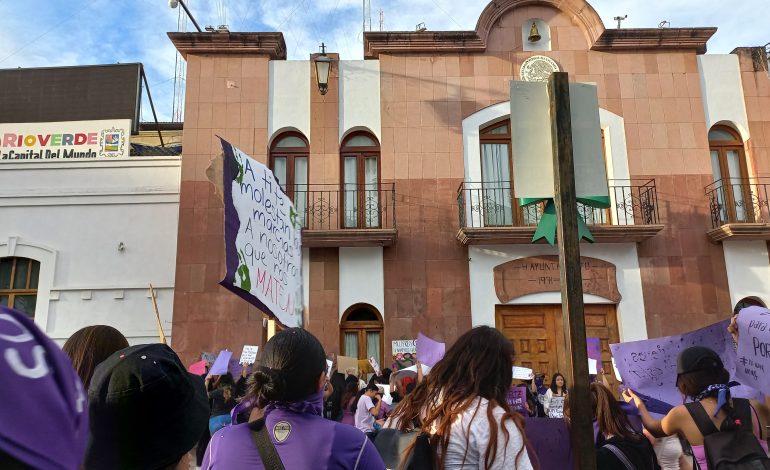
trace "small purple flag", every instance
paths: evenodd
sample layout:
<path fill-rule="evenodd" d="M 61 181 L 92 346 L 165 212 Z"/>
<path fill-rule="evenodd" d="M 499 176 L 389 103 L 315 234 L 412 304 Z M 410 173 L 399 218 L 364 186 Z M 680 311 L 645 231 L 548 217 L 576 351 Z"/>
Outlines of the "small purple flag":
<path fill-rule="evenodd" d="M 210 375 L 223 375 L 227 374 L 228 370 L 229 361 L 232 355 L 231 351 L 222 350 L 219 354 L 213 364 L 209 372 Z"/>
<path fill-rule="evenodd" d="M 416 342 L 416 354 L 418 359 L 421 363 L 431 367 L 435 366 L 436 363 L 442 359 L 445 353 L 446 346 L 445 344 L 434 340 L 420 333 L 419 333 Z"/>

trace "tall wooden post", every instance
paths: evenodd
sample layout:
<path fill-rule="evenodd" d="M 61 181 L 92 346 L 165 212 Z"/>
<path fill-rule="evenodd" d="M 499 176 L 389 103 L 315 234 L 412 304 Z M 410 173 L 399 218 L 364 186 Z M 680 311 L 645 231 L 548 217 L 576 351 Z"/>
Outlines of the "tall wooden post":
<path fill-rule="evenodd" d="M 588 365 L 580 255 L 577 220 L 578 216 L 575 187 L 568 73 L 555 71 L 550 77 L 548 83 L 552 129 L 554 182 L 561 289 L 562 311 L 567 357 L 571 359 L 570 366 L 572 385 L 570 396 L 571 441 L 575 468 L 581 470 L 592 470 L 596 468 L 592 419 L 590 404 Z"/>

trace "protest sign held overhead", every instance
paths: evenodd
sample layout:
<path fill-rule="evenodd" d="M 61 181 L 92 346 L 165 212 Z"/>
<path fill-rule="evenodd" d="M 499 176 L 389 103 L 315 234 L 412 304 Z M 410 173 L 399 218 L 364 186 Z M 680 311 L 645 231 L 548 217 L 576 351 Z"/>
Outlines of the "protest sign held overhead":
<path fill-rule="evenodd" d="M 224 151 L 223 174 L 224 184 L 226 274 L 220 284 L 246 300 L 287 327 L 303 326 L 301 223 L 294 206 L 277 181 L 271 170 L 224 140 L 220 139 Z"/>
<path fill-rule="evenodd" d="M 421 363 L 433 367 L 438 361 L 442 359 L 445 353 L 446 347 L 445 343 L 436 341 L 420 333 L 419 333 L 416 342 L 416 348 L 417 356 Z"/>
<path fill-rule="evenodd" d="M 740 311 L 737 318 L 738 336 L 738 341 L 736 371 L 736 377 L 742 384 L 750 386 L 758 390 L 770 391 L 770 341 L 770 310 L 762 307 L 752 306 Z"/>
<path fill-rule="evenodd" d="M 394 340 L 392 343 L 392 355 L 394 364 L 400 369 L 408 367 L 415 364 L 416 360 L 416 340 Z"/>
<path fill-rule="evenodd" d="M 196 375 L 202 375 L 206 373 L 206 366 L 207 364 L 205 360 L 201 360 L 201 361 L 196 362 L 188 366 L 188 371 Z"/>
<path fill-rule="evenodd" d="M 378 362 L 374 356 L 369 357 L 369 363 L 374 371 L 374 372 L 377 376 L 381 375 L 381 370 L 380 366 Z"/>
<path fill-rule="evenodd" d="M 232 351 L 223 350 L 219 354 L 210 369 L 209 374 L 212 375 L 222 375 L 227 374 L 229 366 L 229 362 L 232 355 Z"/>
<path fill-rule="evenodd" d="M 523 367 L 513 366 L 512 369 L 512 378 L 519 380 L 530 380 L 534 379 L 533 369 Z"/>
<path fill-rule="evenodd" d="M 244 364 L 253 364 L 256 360 L 257 353 L 259 348 L 258 346 L 248 345 L 244 345 L 239 363 Z"/>

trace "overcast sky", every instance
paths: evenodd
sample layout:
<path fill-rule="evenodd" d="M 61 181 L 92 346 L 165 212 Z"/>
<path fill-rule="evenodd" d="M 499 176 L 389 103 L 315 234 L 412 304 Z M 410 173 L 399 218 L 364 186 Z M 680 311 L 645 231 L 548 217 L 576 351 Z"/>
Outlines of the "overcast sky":
<path fill-rule="evenodd" d="M 171 120 L 176 57 L 175 50 L 165 33 L 180 28 L 180 8 L 170 9 L 167 0 L 0 0 L 0 68 L 30 67 L 139 62 L 144 63 L 160 120 Z M 228 24 L 231 31 L 283 31 L 290 59 L 306 59 L 323 42 L 344 59 L 362 59 L 362 0 L 186 0 L 200 25 Z M 697 26 L 715 26 L 719 29 L 708 43 L 709 53 L 728 53 L 738 46 L 760 46 L 770 42 L 770 17 L 767 13 L 769 0 L 734 0 L 730 2 L 711 0 L 595 0 L 590 2 L 602 18 L 606 27 L 616 27 L 613 16 L 628 15 L 624 27 L 656 27 L 663 20 L 669 21 L 672 27 Z M 384 11 L 384 30 L 412 30 L 423 21 L 430 30 L 472 30 L 486 2 L 446 0 L 371 0 L 371 29 L 379 30 L 379 9 Z M 151 120 L 150 107 L 145 105 L 142 111 L 145 120 Z"/>

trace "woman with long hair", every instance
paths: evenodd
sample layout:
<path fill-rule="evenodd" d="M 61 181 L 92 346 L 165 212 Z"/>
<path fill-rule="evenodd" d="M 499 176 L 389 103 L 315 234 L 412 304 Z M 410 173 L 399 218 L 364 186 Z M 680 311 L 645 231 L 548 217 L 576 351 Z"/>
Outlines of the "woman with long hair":
<path fill-rule="evenodd" d="M 555 418 L 563 418 L 564 399 L 568 390 L 567 389 L 566 380 L 562 374 L 557 372 L 553 376 L 549 387 L 545 394 L 543 402 L 545 412 L 548 417 Z"/>
<path fill-rule="evenodd" d="M 355 426 L 355 407 L 358 391 L 358 386 L 354 383 L 347 383 L 341 399 L 342 409 L 342 417 L 341 422 L 352 426 Z"/>
<path fill-rule="evenodd" d="M 691 445 L 694 459 L 701 470 L 709 470 L 704 443 L 704 436 L 691 413 L 705 413 L 715 428 L 727 431 L 738 431 L 742 429 L 751 429 L 765 453 L 767 453 L 766 437 L 764 431 L 768 423 L 768 408 L 763 404 L 754 400 L 740 400 L 731 398 L 729 388 L 729 373 L 724 367 L 722 360 L 716 352 L 706 347 L 696 346 L 685 349 L 679 355 L 677 361 L 677 375 L 676 386 L 683 395 L 695 402 L 676 406 L 665 415 L 660 421 L 651 416 L 642 400 L 631 390 L 624 391 L 623 398 L 628 402 L 633 401 L 639 410 L 645 427 L 655 438 L 676 435 L 687 440 Z"/>
<path fill-rule="evenodd" d="M 323 418 L 323 392 L 326 381 L 326 356 L 319 340 L 306 330 L 299 328 L 289 328 L 274 335 L 264 346 L 260 363 L 249 379 L 249 390 L 245 398 L 260 408 L 262 417 L 252 422 L 224 427 L 212 436 L 201 467 L 205 470 L 254 469 L 267 468 L 261 457 L 262 452 L 274 448 L 285 469 L 304 469 L 327 468 L 357 470 L 384 470 L 385 466 L 370 440 L 354 427 Z M 259 451 L 255 441 L 265 445 Z"/>
<path fill-rule="evenodd" d="M 609 389 L 600 383 L 595 382 L 590 384 L 591 407 L 596 427 L 598 431 L 596 438 L 596 452 L 597 470 L 612 470 L 624 468 L 635 468 L 639 470 L 652 470 L 656 468 L 657 461 L 653 446 L 641 430 L 633 426 L 627 415 Z M 569 407 L 570 395 L 566 396 L 564 413 L 568 423 L 570 418 Z"/>
<path fill-rule="evenodd" d="M 409 431 L 417 421 L 421 431 L 428 434 L 435 468 L 450 470 L 461 469 L 465 470 L 484 469 L 488 470 L 533 469 L 527 450 L 523 417 L 511 410 L 506 399 L 512 379 L 513 344 L 496 329 L 480 325 L 460 337 L 424 379 L 394 410 L 386 426 Z"/>
<path fill-rule="evenodd" d="M 62 347 L 63 352 L 70 358 L 75 369 L 83 382 L 84 389 L 88 390 L 95 367 L 117 351 L 129 347 L 128 342 L 122 333 L 113 327 L 105 325 L 94 325 L 82 328 L 71 335 Z"/>

